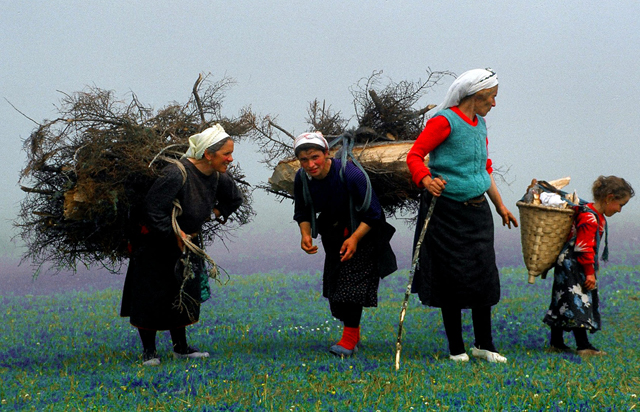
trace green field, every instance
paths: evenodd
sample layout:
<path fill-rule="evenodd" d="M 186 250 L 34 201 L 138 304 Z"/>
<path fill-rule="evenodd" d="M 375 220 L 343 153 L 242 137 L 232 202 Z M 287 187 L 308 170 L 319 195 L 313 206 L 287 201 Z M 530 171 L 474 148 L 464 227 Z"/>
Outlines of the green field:
<path fill-rule="evenodd" d="M 73 411 L 113 410 L 196 411 L 274 410 L 365 411 L 426 410 L 503 411 L 618 411 L 638 409 L 640 391 L 640 345 L 639 332 L 640 267 L 611 266 L 603 270 L 599 280 L 604 330 L 590 337 L 594 344 L 609 353 L 605 357 L 583 359 L 573 354 L 553 354 L 545 351 L 549 329 L 541 322 L 550 297 L 551 278 L 528 286 L 524 269 L 502 269 L 502 300 L 493 310 L 494 340 L 501 353 L 508 357 L 508 364 L 493 364 L 473 359 L 468 364 L 455 364 L 448 360 L 448 351 L 439 311 L 421 306 L 413 295 L 405 324 L 401 370 L 395 372 L 393 360 L 398 317 L 408 272 L 402 271 L 388 277 L 381 284 L 378 308 L 365 310 L 362 326 L 363 337 L 361 351 L 351 359 L 334 358 L 326 349 L 340 338 L 341 324 L 330 317 L 327 301 L 320 296 L 321 274 L 294 274 L 270 273 L 231 278 L 226 285 L 212 285 L 212 298 L 204 304 L 200 323 L 187 329 L 191 343 L 211 353 L 211 358 L 197 361 L 172 359 L 168 333 L 158 335 L 158 347 L 163 363 L 158 367 L 141 367 L 141 351 L 136 330 L 118 316 L 120 291 L 116 290 L 48 296 L 0 297 L 0 410 Z M 464 311 L 463 324 L 467 347 L 473 343 L 470 312 Z M 567 335 L 567 343 L 573 345 L 573 338 Z"/>

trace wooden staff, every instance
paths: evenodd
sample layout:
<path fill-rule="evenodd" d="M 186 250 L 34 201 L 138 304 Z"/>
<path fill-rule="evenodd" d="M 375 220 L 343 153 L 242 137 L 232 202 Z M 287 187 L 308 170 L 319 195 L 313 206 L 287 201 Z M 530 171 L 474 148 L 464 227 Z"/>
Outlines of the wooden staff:
<path fill-rule="evenodd" d="M 403 328 L 403 324 L 407 309 L 409 299 L 411 292 L 411 288 L 414 275 L 418 260 L 420 249 L 425 236 L 426 231 L 436 203 L 437 198 L 434 196 L 431 201 L 426 218 L 416 245 L 414 252 L 410 274 L 400 314 L 397 340 L 396 344 L 395 365 L 395 369 L 399 371 L 400 363 L 400 355 L 402 347 L 401 341 Z"/>

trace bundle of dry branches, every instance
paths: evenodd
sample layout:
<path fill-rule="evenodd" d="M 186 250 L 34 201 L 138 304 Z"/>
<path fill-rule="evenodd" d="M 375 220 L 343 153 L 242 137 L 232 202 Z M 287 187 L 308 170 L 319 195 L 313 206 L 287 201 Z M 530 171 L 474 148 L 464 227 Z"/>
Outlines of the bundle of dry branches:
<path fill-rule="evenodd" d="M 179 158 L 189 145 L 187 137 L 219 122 L 231 136 L 243 137 L 251 130 L 253 117 L 247 108 L 236 118 L 223 117 L 221 113 L 222 100 L 234 80 L 227 78 L 214 82 L 200 75 L 186 104 L 173 103 L 155 112 L 140 102 L 134 93 L 128 102 L 115 100 L 113 92 L 95 88 L 72 94 L 65 94 L 58 108 L 59 118 L 38 125 L 23 145 L 29 159 L 21 174 L 22 190 L 28 194 L 22 202 L 16 224 L 27 247 L 23 260 L 30 260 L 37 265 L 49 262 L 59 269 L 65 268 L 75 270 L 78 263 L 88 265 L 97 263 L 115 271 L 128 256 L 128 244 L 141 219 L 144 196 L 166 162 L 162 161 L 165 157 Z M 202 231 L 206 243 L 250 221 L 254 213 L 251 204 L 251 190 L 238 166 L 229 169 L 243 191 L 246 201 L 224 227 L 215 221 L 208 222 Z"/>
<path fill-rule="evenodd" d="M 349 130 L 360 147 L 358 151 L 359 160 L 369 175 L 373 186 L 387 215 L 417 210 L 418 189 L 412 182 L 405 162 L 407 152 L 425 125 L 425 113 L 435 105 L 414 108 L 429 90 L 440 82 L 444 77 L 453 76 L 452 72 L 427 70 L 427 80 L 393 82 L 389 79 L 383 79 L 382 72 L 375 72 L 370 76 L 359 81 L 351 90 L 357 125 Z M 260 118 L 254 117 L 251 135 L 264 153 L 264 162 L 275 170 L 268 184 L 260 187 L 283 198 L 293 198 L 293 179 L 299 166 L 293 154 L 293 134 L 277 124 L 275 118 L 269 115 Z M 310 103 L 306 120 L 308 131 L 321 131 L 330 142 L 347 131 L 349 120 L 316 99 Z"/>

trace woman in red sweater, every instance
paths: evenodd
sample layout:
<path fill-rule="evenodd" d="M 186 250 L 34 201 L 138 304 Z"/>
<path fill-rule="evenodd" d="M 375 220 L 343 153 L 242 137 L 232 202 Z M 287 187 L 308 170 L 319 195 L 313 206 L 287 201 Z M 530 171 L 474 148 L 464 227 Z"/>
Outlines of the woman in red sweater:
<path fill-rule="evenodd" d="M 506 358 L 498 353 L 493 343 L 491 328 L 491 307 L 500 300 L 500 284 L 495 259 L 493 217 L 484 193 L 489 196 L 505 226 L 517 225 L 517 220 L 503 203 L 492 175 L 491 162 L 487 155 L 487 135 L 484 117 L 494 107 L 498 88 L 496 73 L 488 69 L 476 69 L 464 73 L 456 79 L 448 91 L 444 102 L 431 112 L 436 114 L 430 119 L 407 156 L 407 161 L 414 183 L 424 189 L 422 193 L 415 240 L 422 229 L 430 203 L 437 201 L 421 249 L 412 287 L 413 292 L 418 294 L 423 304 L 441 308 L 444 326 L 449 343 L 450 359 L 457 361 L 469 361 L 462 338 L 461 309 L 472 309 L 475 338 L 472 355 L 493 362 L 506 362 Z M 428 153 L 430 166 L 423 164 Z"/>

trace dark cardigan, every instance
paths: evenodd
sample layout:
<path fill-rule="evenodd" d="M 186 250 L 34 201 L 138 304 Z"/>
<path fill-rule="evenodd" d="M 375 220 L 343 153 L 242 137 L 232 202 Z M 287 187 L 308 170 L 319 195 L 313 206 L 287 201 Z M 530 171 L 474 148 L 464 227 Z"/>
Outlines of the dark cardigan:
<path fill-rule="evenodd" d="M 156 180 L 146 197 L 147 225 L 148 233 L 139 236 L 139 241 L 133 245 L 133 250 L 126 276 L 121 307 L 121 316 L 130 318 L 131 324 L 140 328 L 154 330 L 165 330 L 188 325 L 199 319 L 199 303 L 189 302 L 185 311 L 176 309 L 175 304 L 178 297 L 181 283 L 174 274 L 174 269 L 181 254 L 171 224 L 171 214 L 173 207 L 173 199 L 178 199 L 184 212 L 177 220 L 182 230 L 188 234 L 199 232 L 206 220 L 210 219 L 213 208 L 217 208 L 225 218 L 235 211 L 242 203 L 243 197 L 231 176 L 225 173 L 208 176 L 203 174 L 189 161 L 185 159 L 182 163 L 187 171 L 187 178 L 184 184 L 182 174 L 176 165 L 170 165 L 163 169 L 161 176 Z"/>

